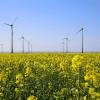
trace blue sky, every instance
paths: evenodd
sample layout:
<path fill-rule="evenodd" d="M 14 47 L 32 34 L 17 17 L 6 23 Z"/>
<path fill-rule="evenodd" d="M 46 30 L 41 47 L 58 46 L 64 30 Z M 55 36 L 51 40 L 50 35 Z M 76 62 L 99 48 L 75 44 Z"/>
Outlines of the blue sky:
<path fill-rule="evenodd" d="M 69 44 L 68 42 L 69 47 L 69 51 L 81 51 L 81 33 L 77 33 L 77 31 L 82 27 L 86 28 L 85 29 L 84 34 L 84 50 L 87 51 L 100 51 L 100 45 L 99 47 L 100 41 L 100 12 L 99 14 L 100 8 L 100 0 L 0 0 L 0 44 L 4 44 L 4 51 L 10 51 L 11 37 L 11 31 L 9 27 L 4 25 L 3 23 L 13 23 L 14 19 L 17 18 L 16 22 L 14 24 L 14 51 L 22 51 L 22 42 L 20 38 L 23 34 L 26 39 L 30 41 L 33 46 L 33 51 L 62 51 L 62 39 L 66 37 L 70 38 L 69 39 Z M 25 43 L 25 49 L 27 52 L 27 43 Z"/>

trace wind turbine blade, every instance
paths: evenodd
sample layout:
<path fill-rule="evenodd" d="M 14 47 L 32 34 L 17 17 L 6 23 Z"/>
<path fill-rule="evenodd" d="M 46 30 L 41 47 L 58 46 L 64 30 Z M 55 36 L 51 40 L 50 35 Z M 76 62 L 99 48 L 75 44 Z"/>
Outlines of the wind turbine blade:
<path fill-rule="evenodd" d="M 83 28 L 82 28 L 77 32 L 76 33 L 82 32 L 81 31 L 85 29 Z"/>
<path fill-rule="evenodd" d="M 84 29 L 84 32 L 87 32 L 88 31 L 87 27 L 82 28 Z"/>
<path fill-rule="evenodd" d="M 83 29 L 82 27 L 78 32 L 82 31 Z"/>
<path fill-rule="evenodd" d="M 13 22 L 12 24 L 14 25 L 14 24 L 18 18 L 16 17 Z"/>
<path fill-rule="evenodd" d="M 81 28 L 78 32 L 82 31 Z"/>
<path fill-rule="evenodd" d="M 64 40 L 68 40 L 68 37 L 67 37 L 65 38 L 64 39 Z"/>
<path fill-rule="evenodd" d="M 4 22 L 5 25 L 10 26 L 12 25 L 5 23 Z"/>

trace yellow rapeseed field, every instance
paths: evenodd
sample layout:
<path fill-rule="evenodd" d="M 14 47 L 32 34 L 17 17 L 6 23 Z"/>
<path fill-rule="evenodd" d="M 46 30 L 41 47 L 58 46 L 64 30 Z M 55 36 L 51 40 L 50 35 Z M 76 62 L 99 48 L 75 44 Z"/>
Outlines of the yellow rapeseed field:
<path fill-rule="evenodd" d="M 0 54 L 0 100 L 100 100 L 100 54 L 73 54 L 52 53 L 35 53 L 33 54 Z"/>

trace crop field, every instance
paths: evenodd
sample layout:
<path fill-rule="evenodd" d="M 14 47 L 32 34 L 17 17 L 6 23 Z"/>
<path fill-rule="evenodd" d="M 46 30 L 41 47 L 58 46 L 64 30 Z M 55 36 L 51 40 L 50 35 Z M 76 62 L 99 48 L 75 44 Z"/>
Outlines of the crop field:
<path fill-rule="evenodd" d="M 0 100 L 100 100 L 100 54 L 73 54 L 52 53 L 34 53 L 32 54 L 0 54 Z"/>

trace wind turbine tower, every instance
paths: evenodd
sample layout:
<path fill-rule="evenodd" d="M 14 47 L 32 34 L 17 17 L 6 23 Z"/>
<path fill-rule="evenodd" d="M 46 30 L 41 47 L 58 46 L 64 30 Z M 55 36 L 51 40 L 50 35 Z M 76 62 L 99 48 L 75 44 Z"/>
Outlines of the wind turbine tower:
<path fill-rule="evenodd" d="M 83 40 L 84 40 L 83 34 L 84 28 L 82 28 L 78 31 L 81 32 L 82 32 L 82 51 L 81 50 L 82 54 L 84 51 L 84 47 L 83 46 L 84 46 L 83 42 L 84 44 Z"/>
<path fill-rule="evenodd" d="M 66 53 L 68 53 L 68 37 L 64 38 L 66 41 Z"/>
<path fill-rule="evenodd" d="M 11 53 L 13 53 L 13 28 L 14 24 L 17 19 L 18 18 L 15 18 L 12 24 L 4 23 L 6 25 L 10 27 L 11 29 Z"/>
<path fill-rule="evenodd" d="M 3 23 L 6 25 L 10 27 L 11 27 L 11 53 L 13 53 L 13 24 L 11 24 Z"/>
<path fill-rule="evenodd" d="M 28 47 L 28 53 L 30 53 L 30 43 L 31 42 L 27 41 Z"/>
<path fill-rule="evenodd" d="M 32 43 L 31 45 L 31 54 L 32 52 Z"/>
<path fill-rule="evenodd" d="M 22 51 L 24 54 L 24 36 L 21 37 L 22 41 Z"/>

